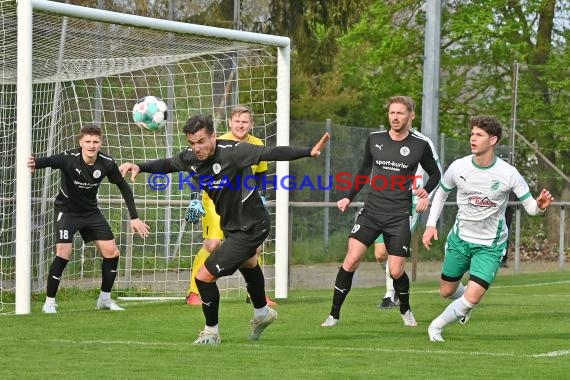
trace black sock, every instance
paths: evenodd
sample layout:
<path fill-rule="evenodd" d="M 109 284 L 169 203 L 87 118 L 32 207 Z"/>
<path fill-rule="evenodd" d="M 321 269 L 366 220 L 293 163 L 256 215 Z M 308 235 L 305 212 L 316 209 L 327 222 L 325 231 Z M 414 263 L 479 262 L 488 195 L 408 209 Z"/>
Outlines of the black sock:
<path fill-rule="evenodd" d="M 102 265 L 101 264 L 102 278 L 101 291 L 106 292 L 111 292 L 113 286 L 117 275 L 117 270 L 119 258 L 118 256 L 114 258 L 103 258 Z"/>
<path fill-rule="evenodd" d="M 68 262 L 68 260 L 62 258 L 56 255 L 50 267 L 48 274 L 46 295 L 51 298 L 55 298 L 57 292 L 61 277 L 66 266 Z"/>
<path fill-rule="evenodd" d="M 258 263 L 255 268 L 240 268 L 239 270 L 246 282 L 246 287 L 252 303 L 254 307 L 258 309 L 263 307 L 267 304 L 265 296 L 265 284 L 264 275 Z"/>
<path fill-rule="evenodd" d="M 340 315 L 340 310 L 343 304 L 346 297 L 350 291 L 353 277 L 355 272 L 348 272 L 342 268 L 342 265 L 339 270 L 336 278 L 334 290 L 333 295 L 333 301 L 331 310 L 330 315 L 336 319 L 339 319 Z"/>
<path fill-rule="evenodd" d="M 218 313 L 219 309 L 220 295 L 219 290 L 215 282 L 210 283 L 204 282 L 196 278 L 195 280 L 202 302 L 202 310 L 205 317 L 206 323 L 204 323 L 208 326 L 216 326 L 218 323 Z"/>
<path fill-rule="evenodd" d="M 403 314 L 410 309 L 409 296 L 410 284 L 409 279 L 405 271 L 398 279 L 393 279 L 393 283 L 396 294 L 400 301 L 400 312 Z"/>

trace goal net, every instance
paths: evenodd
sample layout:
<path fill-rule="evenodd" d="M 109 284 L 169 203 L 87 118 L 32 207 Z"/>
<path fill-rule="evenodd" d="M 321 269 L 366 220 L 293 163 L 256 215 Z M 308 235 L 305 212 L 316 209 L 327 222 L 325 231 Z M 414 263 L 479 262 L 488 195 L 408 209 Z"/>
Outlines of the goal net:
<path fill-rule="evenodd" d="M 288 38 L 177 23 L 37 0 L 33 4 L 32 116 L 31 147 L 34 156 L 47 156 L 77 147 L 77 135 L 84 124 L 99 124 L 104 134 L 103 150 L 119 162 L 140 162 L 174 155 L 187 146 L 181 127 L 188 118 L 199 113 L 213 115 L 216 131 L 226 133 L 228 113 L 235 104 L 245 104 L 253 110 L 255 123 L 252 133 L 269 145 L 288 144 L 288 125 L 281 127 L 288 116 L 288 89 L 285 99 L 278 89 L 289 84 Z M 187 292 L 193 259 L 202 244 L 201 224 L 193 225 L 184 221 L 185 210 L 190 200 L 190 190 L 178 173 L 171 173 L 169 185 L 163 190 L 155 190 L 147 183 L 148 175 L 140 175 L 132 186 L 140 217 L 152 228 L 151 236 L 143 240 L 128 231 L 128 211 L 117 187 L 104 180 L 99 191 L 99 205 L 112 227 L 121 255 L 114 291 L 116 295 L 130 297 L 183 297 Z M 16 266 L 16 256 L 23 253 L 16 240 L 16 153 L 18 149 L 16 121 L 17 68 L 24 63 L 17 61 L 18 17 L 16 1 L 0 0 L 0 21 L 3 27 L 0 44 L 2 51 L 0 104 L 1 142 L 0 157 L 0 310 L 10 313 L 19 301 L 15 300 Z M 34 294 L 45 291 L 47 271 L 54 255 L 53 200 L 59 190 L 60 171 L 48 169 L 37 170 L 32 176 L 31 210 L 31 289 Z M 101 257 L 93 244 L 84 244 L 77 233 L 73 245 L 73 254 L 64 274 L 59 288 L 98 289 L 101 283 Z M 169 108 L 166 127 L 152 132 L 140 128 L 132 121 L 132 109 L 137 100 L 147 95 L 161 97 Z M 273 230 L 263 247 L 262 260 L 268 292 L 275 289 L 275 246 L 287 246 L 287 242 L 275 241 L 275 221 Z M 245 297 L 245 284 L 239 275 L 220 279 L 218 284 L 224 297 Z M 269 175 L 287 168 L 270 162 Z M 273 201 L 269 208 L 274 220 L 275 210 Z M 277 192 L 269 190 L 270 198 L 274 200 Z"/>

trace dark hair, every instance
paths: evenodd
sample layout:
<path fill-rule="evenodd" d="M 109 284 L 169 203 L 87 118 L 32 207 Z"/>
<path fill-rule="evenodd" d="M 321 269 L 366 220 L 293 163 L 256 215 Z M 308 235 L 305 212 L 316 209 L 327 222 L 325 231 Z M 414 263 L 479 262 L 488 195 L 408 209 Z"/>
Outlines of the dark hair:
<path fill-rule="evenodd" d="M 100 128 L 100 127 L 90 124 L 83 126 L 80 131 L 79 138 L 81 139 L 83 136 L 88 135 L 95 135 L 101 137 L 102 137 L 102 132 Z"/>
<path fill-rule="evenodd" d="M 204 128 L 206 129 L 209 135 L 214 134 L 214 127 L 213 120 L 211 115 L 204 115 L 200 114 L 192 117 L 188 119 L 182 131 L 186 134 L 194 134 L 200 130 Z"/>
<path fill-rule="evenodd" d="M 470 118 L 469 122 L 469 126 L 471 130 L 475 127 L 477 127 L 485 131 L 489 135 L 497 137 L 497 143 L 499 142 L 502 136 L 502 129 L 501 125 L 495 116 L 485 115 L 479 115 Z"/>
<path fill-rule="evenodd" d="M 407 108 L 410 113 L 414 112 L 415 108 L 415 103 L 411 97 L 407 96 L 394 96 L 388 99 L 387 106 L 388 109 L 391 104 L 403 104 Z"/>

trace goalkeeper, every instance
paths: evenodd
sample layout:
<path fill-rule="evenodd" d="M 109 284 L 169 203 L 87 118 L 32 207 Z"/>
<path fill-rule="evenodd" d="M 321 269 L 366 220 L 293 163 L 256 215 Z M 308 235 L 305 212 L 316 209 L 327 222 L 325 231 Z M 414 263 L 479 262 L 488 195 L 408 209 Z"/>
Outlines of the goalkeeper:
<path fill-rule="evenodd" d="M 202 203 L 198 200 L 192 200 L 187 210 L 185 219 L 189 222 L 198 223 L 202 215 L 203 245 L 194 258 L 188 292 L 186 298 L 186 304 L 191 305 L 200 305 L 202 304 L 196 284 L 195 277 L 200 267 L 211 253 L 218 249 L 224 236 L 220 226 L 220 216 L 216 213 L 214 203 L 204 190 L 202 192 Z M 251 109 L 242 105 L 238 105 L 231 110 L 230 117 L 228 121 L 230 131 L 220 136 L 218 140 L 228 140 L 244 142 L 260 146 L 264 145 L 262 140 L 250 134 L 253 127 L 253 113 Z M 263 201 L 265 204 L 266 196 L 265 189 L 261 185 L 261 181 L 268 168 L 267 161 L 262 161 L 251 166 L 252 172 L 256 178 L 256 183 Z M 261 245 L 257 250 L 258 263 L 262 266 L 261 257 Z M 276 306 L 275 302 L 267 298 L 266 301 L 269 306 Z M 246 300 L 249 303 L 249 294 Z"/>

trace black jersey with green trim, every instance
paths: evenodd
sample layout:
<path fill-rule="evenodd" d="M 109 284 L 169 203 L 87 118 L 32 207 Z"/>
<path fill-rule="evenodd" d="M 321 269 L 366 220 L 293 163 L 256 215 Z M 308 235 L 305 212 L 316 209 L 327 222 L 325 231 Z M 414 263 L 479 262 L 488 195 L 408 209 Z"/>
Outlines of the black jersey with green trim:
<path fill-rule="evenodd" d="M 411 215 L 412 203 L 412 193 L 417 168 L 419 163 L 430 177 L 424 187 L 429 194 L 438 184 L 441 174 L 429 143 L 423 138 L 411 132 L 403 139 L 399 141 L 391 139 L 388 131 L 376 131 L 369 134 L 366 142 L 364 156 L 360 169 L 352 179 L 353 185 L 348 192 L 346 197 L 352 200 L 360 190 L 361 186 L 354 186 L 356 176 L 370 176 L 368 183 L 372 188 L 367 197 L 363 209 L 377 215 L 400 215 L 404 214 Z"/>
<path fill-rule="evenodd" d="M 35 159 L 35 168 L 40 169 L 48 167 L 61 170 L 60 190 L 55 200 L 55 206 L 64 211 L 76 213 L 87 213 L 98 210 L 98 192 L 100 184 L 105 177 L 112 183 L 118 186 L 127 204 L 131 218 L 138 218 L 134 202 L 133 194 L 130 187 L 122 176 L 114 159 L 104 153 L 99 152 L 94 164 L 90 165 L 83 160 L 80 148 L 76 148 L 52 156 Z"/>
<path fill-rule="evenodd" d="M 174 157 L 156 160 L 139 164 L 140 171 L 151 173 L 169 173 L 182 171 L 188 172 L 197 185 L 189 190 L 197 191 L 204 190 L 213 201 L 217 212 L 220 217 L 220 226 L 224 232 L 228 232 L 240 230 L 245 231 L 264 220 L 269 221 L 269 215 L 256 189 L 255 179 L 251 171 L 251 166 L 262 161 L 287 161 L 310 156 L 311 148 L 301 147 L 267 147 L 227 140 L 217 140 L 214 154 L 206 160 L 200 161 L 195 155 L 191 148 L 187 148 Z"/>

